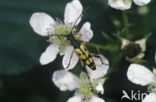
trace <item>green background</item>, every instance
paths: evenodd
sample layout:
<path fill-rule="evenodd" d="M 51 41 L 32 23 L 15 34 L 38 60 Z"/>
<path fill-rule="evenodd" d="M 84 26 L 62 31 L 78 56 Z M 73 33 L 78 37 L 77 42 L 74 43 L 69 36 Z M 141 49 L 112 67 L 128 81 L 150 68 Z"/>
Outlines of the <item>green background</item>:
<path fill-rule="evenodd" d="M 29 23 L 29 20 L 33 12 L 45 12 L 49 14 L 54 18 L 58 17 L 63 21 L 64 9 L 66 4 L 70 0 L 0 0 L 0 102 L 65 102 L 68 98 L 72 96 L 72 92 L 62 92 L 55 86 L 51 80 L 52 73 L 56 70 L 62 69 L 62 57 L 59 56 L 55 61 L 45 66 L 41 66 L 39 62 L 39 58 L 41 54 L 46 48 L 49 44 L 46 39 L 36 34 L 32 29 Z M 107 75 L 107 80 L 104 85 L 105 89 L 104 96 L 100 95 L 100 97 L 104 98 L 106 102 L 121 102 L 122 90 L 126 90 L 130 94 L 130 90 L 134 90 L 136 93 L 139 89 L 142 92 L 146 92 L 147 87 L 142 87 L 134 84 L 129 81 L 126 76 L 127 69 L 130 63 L 131 62 L 126 61 L 123 53 L 120 49 L 120 41 L 116 38 L 117 34 L 116 35 L 117 28 L 122 28 L 123 26 L 122 22 L 117 22 L 123 20 L 122 15 L 123 12 L 109 7 L 106 0 L 81 0 L 84 9 L 88 8 L 84 13 L 83 19 L 78 27 L 81 27 L 84 22 L 87 21 L 91 22 L 94 35 L 93 39 L 90 41 L 92 42 L 111 47 L 117 47 L 117 50 L 100 50 L 101 53 L 108 58 L 111 66 L 109 71 Z M 128 35 L 124 35 L 129 39 L 134 40 L 139 39 L 144 37 L 147 33 L 152 32 L 152 36 L 148 39 L 146 54 L 144 58 L 145 62 L 143 63 L 151 69 L 155 66 L 154 55 L 155 55 L 156 43 L 155 41 L 156 37 L 156 1 L 153 0 L 148 6 L 149 12 L 145 15 L 140 15 L 138 12 L 138 7 L 133 3 L 132 9 L 128 10 L 128 15 L 129 21 L 133 24 Z M 88 46 L 91 52 L 97 53 L 96 49 Z M 81 70 L 79 65 L 74 71 L 77 73 L 78 70 Z M 107 33 L 107 36 L 101 33 L 103 32 Z M 140 100 L 135 102 L 141 102 Z"/>

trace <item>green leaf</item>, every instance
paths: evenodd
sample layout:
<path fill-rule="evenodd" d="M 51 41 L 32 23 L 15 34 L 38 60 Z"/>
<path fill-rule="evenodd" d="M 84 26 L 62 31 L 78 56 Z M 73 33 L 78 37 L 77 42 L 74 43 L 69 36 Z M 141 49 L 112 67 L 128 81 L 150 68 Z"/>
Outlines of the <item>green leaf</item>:
<path fill-rule="evenodd" d="M 32 69 L 35 65 L 39 64 L 39 57 L 42 51 L 41 50 L 40 45 L 44 44 L 40 42 L 39 41 L 40 37 L 32 31 L 32 29 L 29 24 L 25 26 L 17 24 L 12 25 L 10 24 L 4 24 L 3 27 L 0 23 L 1 38 L 0 36 L 0 74 L 4 75 L 8 75 L 17 74 L 21 72 L 25 72 Z M 45 47 L 45 45 L 42 46 Z"/>
<path fill-rule="evenodd" d="M 111 42 L 113 42 L 114 41 L 112 37 L 108 34 L 104 32 L 102 32 L 102 35 L 106 41 Z"/>
<path fill-rule="evenodd" d="M 50 100 L 49 100 L 45 97 L 41 95 L 36 94 L 32 96 L 28 99 L 28 102 L 50 102 Z"/>

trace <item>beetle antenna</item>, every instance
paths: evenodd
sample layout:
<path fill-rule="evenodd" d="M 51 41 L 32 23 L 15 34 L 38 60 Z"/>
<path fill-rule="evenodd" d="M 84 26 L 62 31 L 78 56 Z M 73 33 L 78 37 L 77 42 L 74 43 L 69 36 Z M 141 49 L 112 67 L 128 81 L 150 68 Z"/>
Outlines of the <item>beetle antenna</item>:
<path fill-rule="evenodd" d="M 85 8 L 87 9 L 84 9 L 80 15 L 74 23 L 74 25 L 72 27 L 70 34 L 72 33 L 74 28 L 76 24 L 80 18 L 81 16 L 82 18 L 83 14 L 89 7 Z"/>

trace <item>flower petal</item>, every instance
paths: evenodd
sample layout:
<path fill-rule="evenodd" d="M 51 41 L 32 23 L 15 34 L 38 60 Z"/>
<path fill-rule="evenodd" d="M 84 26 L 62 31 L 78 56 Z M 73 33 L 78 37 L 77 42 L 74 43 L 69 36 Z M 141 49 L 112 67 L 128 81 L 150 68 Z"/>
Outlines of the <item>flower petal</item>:
<path fill-rule="evenodd" d="M 93 57 L 93 59 L 96 65 L 96 70 L 94 70 L 90 69 L 87 65 L 86 68 L 88 73 L 91 81 L 95 80 L 104 76 L 107 72 L 109 67 L 109 63 L 107 59 L 102 55 L 98 55 L 102 58 L 102 62 L 101 62 L 100 58 Z M 103 62 L 103 64 L 101 63 Z"/>
<path fill-rule="evenodd" d="M 126 10 L 130 8 L 132 3 L 132 1 L 130 0 L 110 0 L 108 1 L 108 5 L 109 5 L 113 8 L 121 10 Z"/>
<path fill-rule="evenodd" d="M 96 65 L 101 65 L 103 61 L 104 66 L 105 65 L 107 65 L 107 67 L 109 67 L 109 63 L 107 58 L 100 54 L 97 55 L 98 57 L 93 57 L 93 59 Z M 99 56 L 101 58 L 98 58 Z M 101 60 L 102 60 L 102 61 L 101 62 Z"/>
<path fill-rule="evenodd" d="M 42 36 L 47 36 L 48 34 L 47 35 L 48 30 L 46 29 L 51 28 L 53 31 L 53 27 L 50 25 L 54 25 L 55 23 L 54 19 L 47 14 L 46 13 L 39 12 L 32 14 L 32 15 L 29 22 L 33 29 L 36 33 Z"/>
<path fill-rule="evenodd" d="M 144 86 L 149 84 L 153 82 L 154 80 L 155 82 L 155 78 L 152 72 L 145 67 L 141 65 L 137 64 L 131 64 L 128 69 L 127 74 L 128 79 L 132 82 L 136 84 L 138 84 Z"/>
<path fill-rule="evenodd" d="M 77 95 L 79 96 L 76 96 L 69 98 L 67 102 L 83 102 L 83 98 L 85 98 L 81 95 Z"/>
<path fill-rule="evenodd" d="M 53 74 L 52 80 L 57 87 L 62 91 L 70 90 L 71 91 L 76 90 L 74 89 L 79 88 L 78 78 L 73 74 L 71 72 L 63 70 L 57 70 L 59 71 L 55 71 Z"/>
<path fill-rule="evenodd" d="M 154 93 L 150 93 L 150 94 L 146 96 L 144 100 L 141 102 L 155 102 L 156 100 L 156 94 Z"/>
<path fill-rule="evenodd" d="M 73 0 L 73 1 L 67 4 L 65 9 L 64 18 L 64 22 L 65 24 L 72 23 L 73 24 L 76 22 L 76 24 L 78 24 L 80 22 L 81 18 L 80 16 L 80 18 L 78 17 L 82 14 L 83 7 L 82 6 L 79 0 Z M 78 22 L 77 20 L 77 23 L 76 20 L 79 18 Z"/>
<path fill-rule="evenodd" d="M 152 0 L 133 0 L 136 5 L 141 6 L 146 5 Z"/>
<path fill-rule="evenodd" d="M 75 53 L 75 52 L 73 52 L 74 51 L 74 48 L 72 46 L 68 46 L 66 47 L 65 54 L 63 58 L 62 63 L 63 64 L 64 68 L 67 68 L 67 70 L 74 68 L 75 66 L 78 62 L 79 59 Z M 72 56 L 72 58 L 70 62 L 71 55 Z M 72 56 L 72 52 L 73 52 L 73 56 Z M 70 63 L 70 64 L 69 63 Z M 69 66 L 68 66 L 69 65 Z M 68 68 L 67 68 L 68 67 Z"/>
<path fill-rule="evenodd" d="M 146 49 L 146 45 L 147 39 L 145 38 L 140 40 L 135 41 L 136 44 L 140 44 L 138 45 L 142 48 L 141 49 L 143 53 Z"/>
<path fill-rule="evenodd" d="M 103 99 L 95 96 L 92 96 L 89 102 L 105 102 Z"/>
<path fill-rule="evenodd" d="M 100 93 L 100 94 L 104 94 L 104 90 L 103 85 L 102 83 L 98 83 L 98 85 L 96 87 L 96 91 Z"/>
<path fill-rule="evenodd" d="M 122 46 L 121 44 L 121 49 L 125 49 L 123 48 L 128 45 L 130 42 L 130 41 L 124 38 L 121 38 Z"/>
<path fill-rule="evenodd" d="M 45 65 L 53 61 L 53 59 L 54 61 L 59 51 L 59 45 L 57 44 L 51 44 L 51 46 L 50 44 L 42 54 L 40 57 L 40 61 L 41 65 Z"/>
<path fill-rule="evenodd" d="M 91 24 L 88 22 L 87 22 L 84 24 L 83 25 L 79 33 L 83 35 L 82 36 L 80 40 L 85 41 L 89 42 L 88 41 L 93 37 L 93 32 L 90 27 L 91 27 Z"/>

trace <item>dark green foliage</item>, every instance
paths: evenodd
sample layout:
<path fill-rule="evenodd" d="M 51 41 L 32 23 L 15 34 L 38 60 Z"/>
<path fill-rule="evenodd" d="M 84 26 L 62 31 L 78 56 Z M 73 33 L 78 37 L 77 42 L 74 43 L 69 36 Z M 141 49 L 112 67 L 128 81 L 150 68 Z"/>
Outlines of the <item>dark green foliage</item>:
<path fill-rule="evenodd" d="M 30 16 L 35 12 L 45 12 L 49 14 L 54 18 L 59 17 L 62 21 L 63 19 L 65 4 L 70 0 L 0 0 L 0 102 L 64 102 L 71 96 L 69 92 L 62 92 L 58 89 L 54 85 L 51 80 L 51 76 L 54 71 L 62 68 L 62 59 L 60 56 L 53 62 L 45 66 L 41 66 L 39 63 L 39 58 L 41 54 L 46 48 L 49 44 L 47 41 L 47 39 L 36 34 L 32 29 L 29 23 Z M 155 65 L 154 56 L 156 49 L 156 45 L 155 41 L 156 37 L 156 1 L 153 0 L 148 6 L 150 11 L 145 15 L 139 15 L 137 12 L 138 6 L 133 5 L 133 7 L 127 13 L 127 10 L 123 16 L 123 11 L 116 10 L 109 7 L 106 0 L 80 0 L 85 8 L 90 7 L 85 12 L 81 23 L 79 29 L 83 23 L 87 21 L 91 22 L 93 31 L 94 31 L 94 36 L 90 44 L 87 45 L 91 52 L 97 53 L 101 53 L 108 58 L 111 66 L 107 76 L 108 79 L 105 84 L 105 90 L 104 99 L 108 102 L 121 102 L 122 90 L 124 89 L 128 91 L 132 89 L 136 90 L 141 90 L 142 92 L 146 92 L 147 87 L 141 87 L 133 84 L 127 80 L 126 73 L 130 62 L 126 61 L 123 52 L 120 48 L 121 45 L 119 37 L 125 37 L 130 40 L 136 40 L 145 37 L 150 31 L 152 34 L 147 43 L 147 50 L 144 58 L 146 66 L 152 69 Z M 78 66 L 74 71 L 77 75 L 80 70 Z M 95 48 L 95 43 L 100 45 Z M 99 46 L 101 45 L 106 45 L 103 47 Z M 126 14 L 128 18 L 126 18 L 125 14 Z"/>

